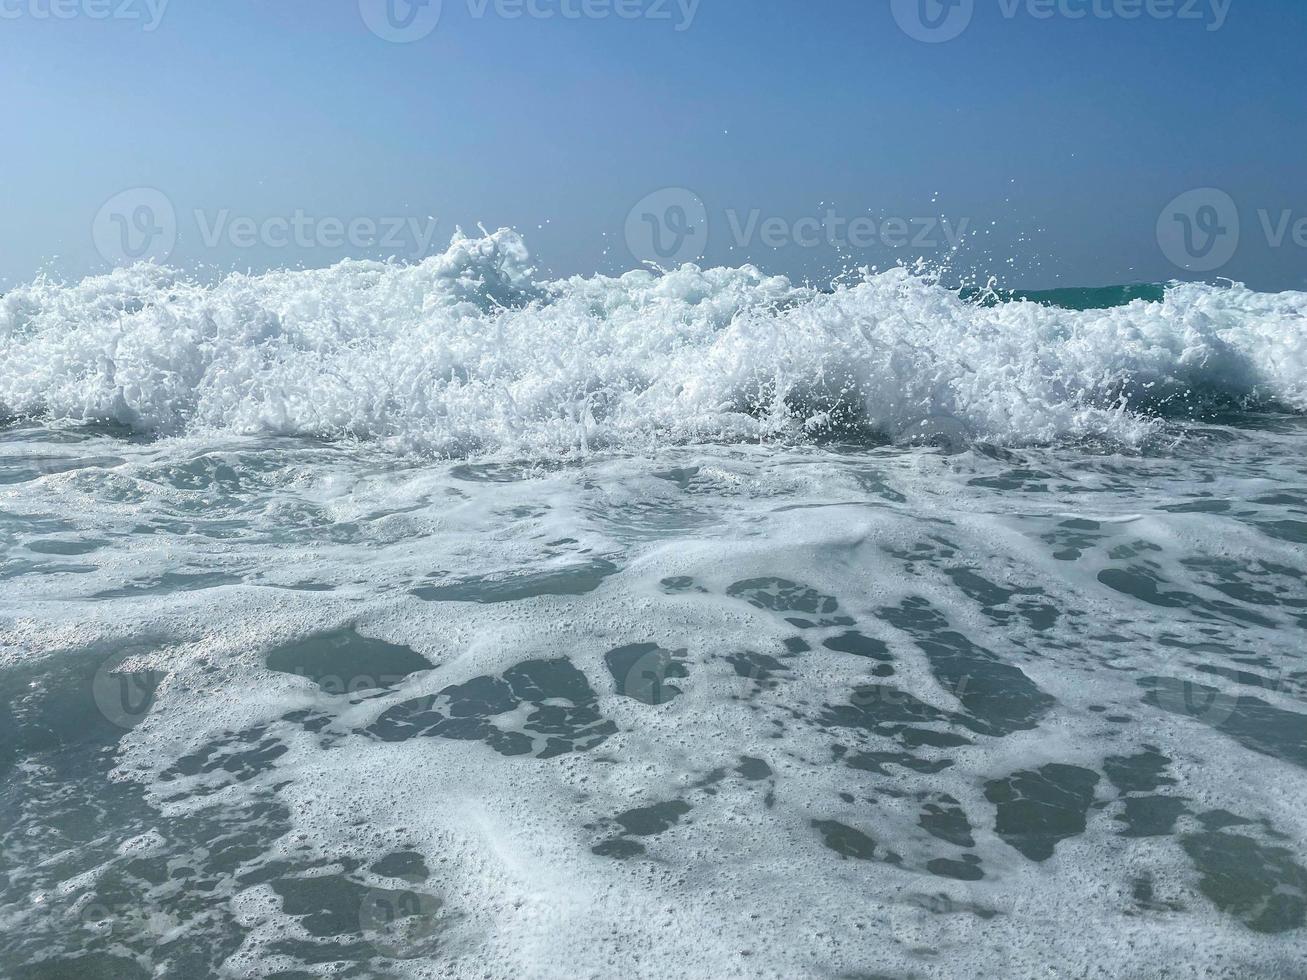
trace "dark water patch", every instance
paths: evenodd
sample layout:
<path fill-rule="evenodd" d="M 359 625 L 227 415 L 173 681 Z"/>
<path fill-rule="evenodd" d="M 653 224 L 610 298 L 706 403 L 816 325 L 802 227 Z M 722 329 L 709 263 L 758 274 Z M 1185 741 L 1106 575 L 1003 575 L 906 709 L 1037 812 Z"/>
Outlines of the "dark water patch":
<path fill-rule="evenodd" d="M 932 729 L 912 728 L 906 728 L 897 733 L 899 740 L 910 749 L 925 747 L 938 748 L 953 748 L 975 744 L 973 740 L 965 736 L 951 732 L 943 732 Z"/>
<path fill-rule="evenodd" d="M 672 595 L 694 593 L 706 594 L 709 590 L 697 584 L 693 577 L 683 576 L 665 578 L 660 581 L 660 587 L 665 594 Z"/>
<path fill-rule="evenodd" d="M 1307 715 L 1283 710 L 1248 694 L 1231 695 L 1214 688 L 1169 677 L 1143 677 L 1136 683 L 1146 691 L 1143 702 L 1173 714 L 1191 718 L 1223 733 L 1253 751 L 1307 768 Z"/>
<path fill-rule="evenodd" d="M 1215 831 L 1237 826 L 1248 826 L 1253 825 L 1255 821 L 1223 809 L 1215 809 L 1198 815 L 1199 822 L 1209 831 Z"/>
<path fill-rule="evenodd" d="M 160 782 L 168 782 L 187 776 L 224 772 L 232 776 L 236 782 L 244 782 L 272 769 L 276 760 L 289 751 L 277 737 L 269 735 L 267 726 L 257 726 L 240 732 L 228 734 L 215 740 L 193 753 L 184 756 L 160 775 Z M 214 790 L 200 790 L 192 795 L 203 795 Z"/>
<path fill-rule="evenodd" d="M 877 614 L 891 625 L 910 635 L 926 655 L 936 678 L 945 689 L 954 695 L 981 727 L 976 730 L 1000 736 L 1035 728 L 1056 702 L 1054 698 L 1042 691 L 1016 666 L 1003 662 L 996 654 L 974 644 L 962 634 L 950 629 L 947 619 L 924 598 L 913 597 L 903 601 L 898 608 L 881 608 Z"/>
<path fill-rule="evenodd" d="M 239 576 L 220 572 L 192 573 L 174 573 L 168 572 L 156 578 L 140 579 L 118 588 L 95 593 L 92 598 L 99 599 L 128 598 L 149 595 L 170 594 L 210 589 L 228 585 L 239 584 L 242 580 Z"/>
<path fill-rule="evenodd" d="M 996 290 L 988 288 L 968 287 L 959 291 L 962 299 L 987 307 L 1006 303 L 1023 301 L 1075 311 L 1101 310 L 1124 306 L 1137 301 L 1152 304 L 1164 302 L 1167 287 L 1163 284 L 1142 283 L 1096 287 L 1062 287 L 1044 290 Z"/>
<path fill-rule="evenodd" d="M 985 615 L 999 624 L 1007 624 L 1016 614 L 1026 619 L 1031 628 L 1041 632 L 1055 625 L 1061 614 L 1055 606 L 1039 598 L 1044 595 L 1042 589 L 1026 587 L 1002 587 L 987 580 L 972 569 L 960 568 L 946 569 L 946 574 L 961 591 L 980 604 Z M 1013 604 L 1013 608 L 1006 608 L 1009 604 Z"/>
<path fill-rule="evenodd" d="M 903 862 L 900 855 L 878 844 L 874 839 L 863 832 L 837 821 L 829 820 L 813 820 L 812 825 L 820 834 L 823 844 L 843 857 L 866 861 L 874 861 L 898 865 Z"/>
<path fill-rule="evenodd" d="M 6 510 L 0 509 L 0 533 L 9 539 L 15 541 L 24 536 L 76 535 L 80 529 L 71 521 L 55 518 L 48 515 L 35 515 L 21 514 Z"/>
<path fill-rule="evenodd" d="M 727 778 L 729 771 L 725 768 L 719 767 L 711 770 L 690 785 L 693 789 L 704 789 L 708 795 L 717 795 L 717 786 Z"/>
<path fill-rule="evenodd" d="M 1003 588 L 989 581 L 973 570 L 964 568 L 948 568 L 945 573 L 959 589 L 983 606 L 997 606 L 1005 604 L 1016 594 L 1018 590 Z"/>
<path fill-rule="evenodd" d="M 145 718 L 153 708 L 156 692 L 166 676 L 161 670 L 128 667 L 132 657 L 149 653 L 153 647 L 145 642 L 102 644 L 85 650 L 68 650 L 38 662 L 20 662 L 0 669 L 0 776 L 25 757 L 51 752 L 85 752 L 88 760 L 95 760 L 97 749 L 114 747 L 125 733 Z"/>
<path fill-rule="evenodd" d="M 403 880 L 416 883 L 427 880 L 430 876 L 430 872 L 421 853 L 410 851 L 399 851 L 385 856 L 372 864 L 369 870 L 379 876 Z"/>
<path fill-rule="evenodd" d="M 1195 594 L 1181 590 L 1164 591 L 1159 587 L 1167 583 L 1161 576 L 1140 565 L 1134 565 L 1124 569 L 1118 568 L 1103 569 L 1097 577 L 1100 583 L 1119 593 L 1160 608 L 1189 610 L 1204 618 L 1234 619 L 1243 622 L 1272 628 L 1277 625 L 1273 620 L 1252 611 L 1222 600 L 1205 600 Z"/>
<path fill-rule="evenodd" d="M 25 547 L 34 553 L 64 556 L 77 556 L 91 553 L 109 544 L 106 540 L 96 539 L 83 541 L 49 540 L 44 540 L 29 542 Z"/>
<path fill-rule="evenodd" d="M 952 724 L 964 721 L 961 717 L 938 709 L 892 686 L 879 684 L 869 684 L 856 687 L 849 703 L 840 705 L 826 705 L 819 720 L 825 726 L 859 729 L 885 735 L 894 735 L 906 725 Z"/>
<path fill-rule="evenodd" d="M 700 472 L 701 467 L 693 466 L 694 467 L 674 468 L 662 471 L 656 471 L 652 474 L 655 478 L 671 482 L 683 491 L 689 490 L 693 482 Z"/>
<path fill-rule="evenodd" d="M 737 676 L 750 680 L 758 689 L 773 689 L 778 685 L 777 675 L 789 675 L 790 669 L 786 664 L 772 656 L 752 651 L 737 651 L 725 656 L 725 660 L 731 665 Z"/>
<path fill-rule="evenodd" d="M 942 858 L 930 860 L 926 865 L 927 871 L 935 876 L 964 881 L 979 881 L 985 877 L 979 857 L 973 854 L 964 854 L 957 860 Z"/>
<path fill-rule="evenodd" d="M 485 604 L 516 601 L 547 595 L 560 596 L 573 596 L 591 593 L 618 570 L 616 565 L 606 560 L 597 559 L 562 569 L 522 574 L 511 574 L 499 577 L 479 576 L 443 585 L 425 586 L 410 590 L 411 594 L 425 601 L 442 602 L 469 602 Z"/>
<path fill-rule="evenodd" d="M 745 779 L 751 781 L 760 781 L 773 776 L 773 769 L 763 760 L 742 755 L 735 770 Z"/>
<path fill-rule="evenodd" d="M 683 662 L 686 650 L 670 651 L 651 643 L 641 643 L 616 648 L 605 655 L 605 662 L 615 681 L 618 694 L 650 705 L 666 704 L 683 692 L 668 680 L 689 678 L 688 670 Z"/>
<path fill-rule="evenodd" d="M 295 919 L 308 938 L 278 940 L 269 945 L 270 953 L 283 955 L 309 967 L 343 962 L 350 964 L 351 972 L 344 975 L 363 976 L 378 975 L 368 966 L 378 955 L 400 960 L 435 954 L 445 925 L 442 918 L 443 901 L 437 896 L 407 888 L 400 889 L 369 887 L 344 874 L 319 874 L 310 876 L 281 878 L 270 883 L 280 900 L 283 914 Z M 309 976 L 321 975 L 315 969 Z"/>
<path fill-rule="evenodd" d="M 359 913 L 370 891 L 363 885 L 341 875 L 316 875 L 311 877 L 278 879 L 271 883 L 272 890 L 279 896 L 283 913 L 297 919 L 300 925 L 316 938 L 329 938 L 354 935 L 360 932 Z"/>
<path fill-rule="evenodd" d="M 1218 832 L 1187 835 L 1181 839 L 1181 845 L 1201 875 L 1199 889 L 1219 909 L 1238 918 L 1254 931 L 1267 934 L 1282 933 L 1302 927 L 1307 919 L 1307 872 L 1293 860 L 1293 853 L 1289 849 L 1261 844 L 1245 836 Z"/>
<path fill-rule="evenodd" d="M 619 837 L 603 841 L 591 848 L 592 853 L 603 857 L 607 857 L 618 860 L 627 860 L 645 855 L 647 851 L 643 843 Z"/>
<path fill-rule="evenodd" d="M 35 963 L 19 966 L 13 980 L 148 980 L 155 975 L 134 960 L 106 953 L 91 953 L 71 956 L 57 956 L 43 963 Z"/>
<path fill-rule="evenodd" d="M 894 488 L 881 471 L 865 471 L 854 472 L 854 478 L 861 490 L 871 495 L 892 503 L 903 504 L 908 503 L 908 497 Z"/>
<path fill-rule="evenodd" d="M 567 658 L 528 661 L 515 666 L 498 678 L 486 676 L 446 688 L 434 696 L 409 701 L 388 709 L 366 732 L 384 741 L 403 741 L 417 736 L 484 742 L 500 754 L 510 756 L 534 754 L 541 758 L 591 750 L 618 730 L 599 713 L 596 696 L 585 676 Z M 530 708 L 520 730 L 499 728 L 494 719 L 524 707 Z"/>
<path fill-rule="evenodd" d="M 1085 833 L 1087 816 L 1100 776 L 1091 770 L 1069 765 L 1049 764 L 1036 771 L 1019 771 L 1005 778 L 986 782 L 985 797 L 997 807 L 995 831 L 1006 842 L 1032 861 L 1041 862 L 1052 858 L 1057 843 Z"/>
<path fill-rule="evenodd" d="M 1053 475 L 1042 471 L 1023 468 L 1016 468 L 992 477 L 979 477 L 970 479 L 967 485 L 975 487 L 1007 492 L 1035 493 L 1044 494 L 1049 492 L 1048 481 L 1054 479 Z"/>
<path fill-rule="evenodd" d="M 632 838 L 650 838 L 659 836 L 681 823 L 682 819 L 694 809 L 689 803 L 681 800 L 671 800 L 634 808 L 594 823 L 585 825 L 586 829 L 616 831 L 616 835 L 597 843 L 591 849 L 593 854 L 618 860 L 626 860 L 644 856 L 647 852 L 645 844 Z M 726 775 L 725 770 L 719 770 L 720 778 L 709 782 L 718 781 Z"/>
<path fill-rule="evenodd" d="M 1167 796 L 1133 796 L 1125 799 L 1123 812 L 1117 819 L 1126 824 L 1121 836 L 1134 838 L 1168 836 L 1172 833 L 1179 818 L 1188 812 L 1183 800 Z"/>
<path fill-rule="evenodd" d="M 1260 522 L 1256 524 L 1264 533 L 1273 538 L 1297 544 L 1307 544 L 1307 522 L 1290 520 Z"/>
<path fill-rule="evenodd" d="M 835 598 L 803 585 L 783 578 L 767 577 L 736 582 L 727 589 L 728 595 L 745 601 L 757 608 L 779 613 L 802 613 L 808 616 L 822 616 L 827 618 L 815 620 L 790 617 L 786 621 L 800 629 L 823 627 L 843 627 L 856 625 L 853 620 L 845 616 L 836 616 L 840 605 Z"/>
<path fill-rule="evenodd" d="M 1137 907 L 1143 911 L 1164 912 L 1179 912 L 1184 910 L 1183 904 L 1159 900 L 1155 894 L 1155 883 L 1151 874 L 1145 873 L 1131 879 L 1131 896 Z"/>
<path fill-rule="evenodd" d="M 369 690 L 392 688 L 414 673 L 432 669 L 433 665 L 411 648 L 360 635 L 354 627 L 317 635 L 274 650 L 265 658 L 268 669 L 309 679 L 330 695 L 347 695 Z"/>
<path fill-rule="evenodd" d="M 946 794 L 940 794 L 923 806 L 918 822 L 920 826 L 933 836 L 948 843 L 965 848 L 975 847 L 971 826 L 959 802 L 954 798 Z"/>
<path fill-rule="evenodd" d="M 823 641 L 822 645 L 828 649 L 886 663 L 892 662 L 893 658 L 889 653 L 888 647 L 883 641 L 867 637 L 856 631 L 849 631 Z"/>
<path fill-rule="evenodd" d="M 263 797 L 171 815 L 148 804 L 139 783 L 112 779 L 118 740 L 150 705 L 132 684 L 128 710 L 105 693 L 104 681 L 134 647 L 68 651 L 54 658 L 0 670 L 0 752 L 7 770 L 0 784 L 0 917 L 12 925 L 0 935 L 0 975 L 52 978 L 163 976 L 215 976 L 248 932 L 235 919 L 229 904 L 238 875 L 290 829 L 285 808 Z M 148 832 L 158 837 L 158 850 L 119 852 L 119 844 Z M 33 909 L 32 895 L 49 896 L 41 909 Z"/>
<path fill-rule="evenodd" d="M 1279 674 L 1274 678 L 1244 670 L 1221 667 L 1207 664 L 1197 664 L 1192 668 L 1197 672 L 1224 679 L 1236 684 L 1258 690 L 1300 697 L 1307 694 L 1307 672 L 1288 672 Z"/>
<path fill-rule="evenodd" d="M 950 759 L 934 760 L 921 758 L 906 752 L 880 751 L 862 751 L 848 754 L 843 761 L 851 768 L 875 773 L 884 776 L 891 776 L 895 774 L 885 767 L 892 765 L 921 774 L 935 774 L 954 765 L 954 761 Z"/>
<path fill-rule="evenodd" d="M 1200 514 L 1220 514 L 1227 513 L 1231 508 L 1230 501 L 1207 498 L 1201 498 L 1174 505 L 1165 505 L 1159 508 L 1162 512 L 1181 514 L 1193 513 Z"/>
<path fill-rule="evenodd" d="M 616 824 L 620 825 L 626 835 L 641 837 L 657 836 L 677 825 L 685 815 L 691 812 L 692 808 L 689 804 L 679 800 L 674 800 L 632 809 L 616 815 L 612 819 Z"/>
<path fill-rule="evenodd" d="M 1104 772 L 1114 786 L 1122 793 L 1140 792 L 1145 793 L 1152 792 L 1162 787 L 1176 784 L 1176 780 L 1165 774 L 1173 761 L 1153 746 L 1144 746 L 1142 752 L 1129 756 L 1109 756 L 1104 761 Z"/>
<path fill-rule="evenodd" d="M 1159 591 L 1158 586 L 1160 579 L 1140 569 L 1106 569 L 1098 574 L 1098 581 L 1117 592 L 1140 600 L 1149 604 L 1165 608 L 1182 608 L 1197 598 L 1184 593 L 1169 594 Z"/>
<path fill-rule="evenodd" d="M 11 580 L 31 575 L 90 574 L 99 570 L 99 566 L 94 565 L 52 562 L 0 561 L 0 581 Z"/>
<path fill-rule="evenodd" d="M 1053 557 L 1060 561 L 1078 561 L 1086 551 L 1092 550 L 1098 543 L 1110 535 L 1102 532 L 1102 526 L 1099 522 L 1076 518 L 1063 521 L 1052 530 L 1040 536 L 1042 541 L 1054 548 Z"/>
<path fill-rule="evenodd" d="M 308 581 L 286 584 L 260 581 L 259 585 L 268 588 L 314 593 L 335 591 L 337 587 L 331 584 Z"/>
<path fill-rule="evenodd" d="M 1307 600 L 1297 576 L 1284 576 L 1254 562 L 1237 562 L 1226 559 L 1203 559 L 1191 558 L 1182 560 L 1183 566 L 1201 573 L 1204 585 L 1234 600 L 1248 604 L 1270 607 L 1282 606 L 1307 608 Z"/>

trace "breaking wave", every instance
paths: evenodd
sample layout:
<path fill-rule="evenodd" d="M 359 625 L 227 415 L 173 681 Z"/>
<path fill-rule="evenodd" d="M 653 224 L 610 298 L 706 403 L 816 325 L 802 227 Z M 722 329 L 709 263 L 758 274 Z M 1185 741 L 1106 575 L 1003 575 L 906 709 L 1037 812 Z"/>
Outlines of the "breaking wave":
<path fill-rule="evenodd" d="M 537 456 L 687 443 L 868 437 L 905 442 L 942 436 L 1011 446 L 1091 439 L 1138 446 L 1169 419 L 1193 419 L 1218 407 L 1307 409 L 1307 293 L 1258 294 L 1241 286 L 1172 285 L 1160 302 L 1140 299 L 1107 309 L 1074 311 L 1026 301 L 981 303 L 898 268 L 823 292 L 749 266 L 538 280 L 521 237 L 504 229 L 479 239 L 457 235 L 445 253 L 411 265 L 351 260 L 327 269 L 230 276 L 210 285 L 171 270 L 144 264 L 67 285 L 42 279 L 0 297 L 0 416 L 106 422 L 154 437 L 212 432 L 378 440 L 398 448 L 455 456 L 498 452 Z"/>

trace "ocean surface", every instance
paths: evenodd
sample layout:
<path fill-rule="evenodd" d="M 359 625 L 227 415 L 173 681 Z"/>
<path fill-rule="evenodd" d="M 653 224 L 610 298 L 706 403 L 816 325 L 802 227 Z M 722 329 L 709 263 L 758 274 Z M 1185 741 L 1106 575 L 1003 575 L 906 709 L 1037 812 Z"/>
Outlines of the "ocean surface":
<path fill-rule="evenodd" d="M 961 294 L 896 269 L 817 291 L 747 267 L 543 281 L 517 235 L 499 231 L 412 266 L 366 262 L 201 282 L 147 265 L 76 283 L 36 282 L 0 297 L 0 973 L 6 980 L 361 977 L 1304 978 L 1307 964 L 1307 294 L 1257 294 L 1239 286 L 1173 285 L 1035 294 Z"/>

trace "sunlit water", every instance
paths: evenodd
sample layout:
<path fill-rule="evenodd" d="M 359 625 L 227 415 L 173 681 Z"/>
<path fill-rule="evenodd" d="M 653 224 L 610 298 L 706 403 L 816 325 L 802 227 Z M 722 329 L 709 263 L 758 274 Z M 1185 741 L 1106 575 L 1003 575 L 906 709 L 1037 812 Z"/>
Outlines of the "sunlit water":
<path fill-rule="evenodd" d="M 593 283 L 572 283 L 567 329 L 540 298 L 448 312 L 449 288 L 489 296 L 488 279 L 405 295 L 417 321 L 460 324 L 409 341 L 443 363 L 421 382 L 403 373 L 385 310 L 363 330 L 356 282 L 330 312 L 303 292 L 234 309 L 210 287 L 163 287 L 123 305 L 126 277 L 6 296 L 0 400 L 16 416 L 0 433 L 0 969 L 4 978 L 269 977 L 1299 977 L 1307 975 L 1307 497 L 1300 298 L 1211 291 L 1077 314 L 1018 302 L 987 311 L 910 280 L 863 284 L 876 295 L 790 297 L 747 315 L 740 282 L 659 307 L 683 338 L 638 337 L 639 317 Z M 1024 360 L 976 333 L 1003 325 L 1045 338 Z M 911 324 L 959 333 L 951 349 L 911 351 Z M 831 351 L 795 332 L 818 321 L 844 344 L 821 369 L 805 358 Z M 597 329 L 627 316 L 623 343 Z M 576 338 L 532 337 L 532 323 Z"/>

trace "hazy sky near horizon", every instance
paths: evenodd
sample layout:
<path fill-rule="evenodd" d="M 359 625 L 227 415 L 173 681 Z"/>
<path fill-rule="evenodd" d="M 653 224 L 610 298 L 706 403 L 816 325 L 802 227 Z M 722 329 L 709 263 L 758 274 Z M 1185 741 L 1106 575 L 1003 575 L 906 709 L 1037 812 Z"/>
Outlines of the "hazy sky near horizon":
<path fill-rule="evenodd" d="M 441 249 L 457 226 L 517 227 L 546 274 L 615 273 L 638 265 L 655 236 L 665 264 L 702 253 L 705 264 L 753 264 L 797 278 L 825 279 L 844 269 L 924 258 L 957 276 L 996 275 L 1004 285 L 1039 287 L 1230 276 L 1261 289 L 1307 288 L 1307 4 L 1298 0 L 493 0 L 226 0 L 0 0 L 0 88 L 6 138 L 0 157 L 0 290 L 46 272 L 69 279 L 100 271 L 138 250 L 194 272 L 328 265 L 346 257 L 411 259 Z"/>

